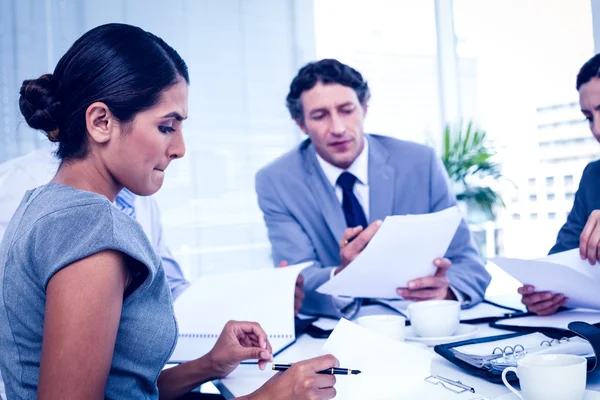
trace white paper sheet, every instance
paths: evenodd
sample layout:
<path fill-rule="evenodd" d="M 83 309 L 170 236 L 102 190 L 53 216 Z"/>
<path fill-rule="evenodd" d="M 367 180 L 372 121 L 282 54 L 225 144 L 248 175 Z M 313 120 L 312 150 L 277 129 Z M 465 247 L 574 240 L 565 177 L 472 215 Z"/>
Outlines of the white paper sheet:
<path fill-rule="evenodd" d="M 341 367 L 361 370 L 362 374 L 350 376 L 337 376 L 336 388 L 337 394 L 336 398 L 351 400 L 356 399 L 396 399 L 403 394 L 414 393 L 416 389 L 424 386 L 424 379 L 430 375 L 430 369 L 432 354 L 426 350 L 421 349 L 406 343 L 393 340 L 369 330 L 345 319 L 341 319 L 323 347 L 322 354 L 331 353 L 339 360 Z"/>
<path fill-rule="evenodd" d="M 557 293 L 562 293 L 569 299 L 566 306 L 573 307 L 600 309 L 600 297 L 598 293 L 600 282 L 600 265 L 592 266 L 586 261 L 579 258 L 578 248 L 535 260 L 527 260 L 499 257 L 490 260 L 516 279 L 525 284 L 531 284 L 539 291 L 551 291 Z"/>
<path fill-rule="evenodd" d="M 192 284 L 174 303 L 175 314 L 179 328 L 179 340 L 170 361 L 181 362 L 197 358 L 207 353 L 213 346 L 227 321 L 232 320 L 258 322 L 267 333 L 274 352 L 277 352 L 295 340 L 294 317 L 294 288 L 298 274 L 312 263 L 305 263 L 282 268 L 271 268 L 224 274 L 204 276 Z"/>
<path fill-rule="evenodd" d="M 431 275 L 435 272 L 434 259 L 444 256 L 454 236 L 462 218 L 458 207 L 452 207 L 433 214 L 388 216 L 368 245 L 357 258 L 342 271 L 318 288 L 317 291 L 326 294 L 355 297 L 376 298 L 397 298 L 397 287 L 406 287 L 410 280 Z"/>

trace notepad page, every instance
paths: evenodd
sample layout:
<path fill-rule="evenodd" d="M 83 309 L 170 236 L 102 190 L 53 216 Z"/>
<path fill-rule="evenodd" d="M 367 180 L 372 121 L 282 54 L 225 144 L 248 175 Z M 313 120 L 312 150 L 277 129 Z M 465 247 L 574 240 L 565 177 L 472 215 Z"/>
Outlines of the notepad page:
<path fill-rule="evenodd" d="M 304 263 L 299 265 L 282 268 L 272 268 L 215 275 L 203 276 L 191 285 L 173 304 L 179 330 L 179 340 L 170 361 L 179 362 L 191 360 L 204 355 L 212 348 L 226 323 L 230 320 L 258 322 L 267 334 L 274 352 L 281 350 L 295 340 L 294 315 L 294 289 L 298 274 L 312 263 Z"/>

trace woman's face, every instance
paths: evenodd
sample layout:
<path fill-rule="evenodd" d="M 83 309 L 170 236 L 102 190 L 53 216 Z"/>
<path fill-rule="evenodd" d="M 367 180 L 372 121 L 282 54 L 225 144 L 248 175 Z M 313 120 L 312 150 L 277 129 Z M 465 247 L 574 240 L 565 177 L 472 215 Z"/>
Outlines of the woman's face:
<path fill-rule="evenodd" d="M 596 139 L 600 142 L 600 78 L 591 78 L 593 79 L 581 86 L 579 90 L 580 106 L 582 112 L 588 121 L 592 133 Z"/>
<path fill-rule="evenodd" d="M 105 152 L 105 164 L 116 181 L 136 194 L 144 196 L 154 194 L 161 188 L 164 178 L 164 172 L 172 160 L 183 157 L 185 153 L 185 146 L 182 134 L 182 121 L 187 118 L 188 108 L 188 84 L 181 78 L 176 84 L 164 90 L 161 95 L 160 102 L 151 108 L 137 114 L 132 122 L 128 123 L 110 145 L 110 151 Z"/>

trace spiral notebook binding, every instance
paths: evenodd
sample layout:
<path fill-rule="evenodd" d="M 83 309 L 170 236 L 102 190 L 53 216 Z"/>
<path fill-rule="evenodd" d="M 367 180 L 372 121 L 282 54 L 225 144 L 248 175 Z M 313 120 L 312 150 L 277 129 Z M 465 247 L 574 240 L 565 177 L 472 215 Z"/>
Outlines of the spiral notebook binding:
<path fill-rule="evenodd" d="M 508 366 L 514 366 L 518 360 L 529 354 L 526 348 L 520 344 L 517 344 L 513 346 L 505 346 L 504 348 L 498 347 L 494 348 L 492 355 L 497 355 L 498 357 L 493 359 L 490 361 L 492 368 L 498 369 L 502 369 Z M 539 347 L 543 347 L 547 346 L 550 347 L 554 345 L 559 345 L 570 341 L 570 339 L 566 337 L 562 337 L 561 339 L 544 340 L 540 342 Z"/>
<path fill-rule="evenodd" d="M 220 333 L 217 334 L 213 333 L 180 333 L 178 336 L 181 338 L 186 338 L 209 339 L 215 339 L 219 337 Z M 295 337 L 290 334 L 271 334 L 266 336 L 270 339 L 292 339 Z"/>
<path fill-rule="evenodd" d="M 517 358 L 524 356 L 527 352 L 525 348 L 521 344 L 517 344 L 513 346 L 505 346 L 504 348 L 498 347 L 494 348 L 492 355 L 497 355 L 500 357 L 508 357 L 512 356 Z M 563 337 L 560 339 L 544 340 L 540 343 L 540 347 L 556 345 L 571 341 L 568 337 Z"/>

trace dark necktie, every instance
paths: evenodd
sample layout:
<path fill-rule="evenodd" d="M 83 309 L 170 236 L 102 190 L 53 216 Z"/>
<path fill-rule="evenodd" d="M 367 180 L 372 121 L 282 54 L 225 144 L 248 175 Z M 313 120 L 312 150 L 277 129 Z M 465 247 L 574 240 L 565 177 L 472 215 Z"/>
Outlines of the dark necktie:
<path fill-rule="evenodd" d="M 337 183 L 342 189 L 343 194 L 342 207 L 347 225 L 349 227 L 356 227 L 360 225 L 365 229 L 367 226 L 367 220 L 363 209 L 353 191 L 354 184 L 356 183 L 357 178 L 352 174 L 348 172 L 344 172 L 337 178 Z"/>

